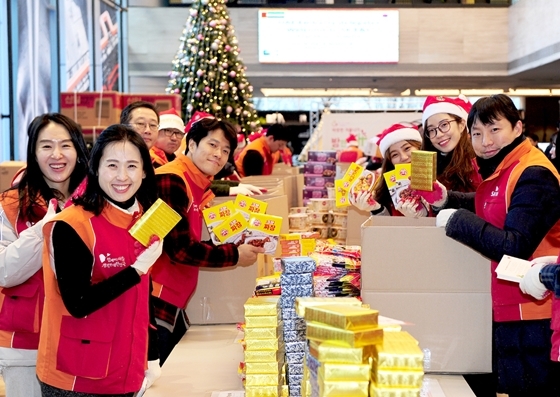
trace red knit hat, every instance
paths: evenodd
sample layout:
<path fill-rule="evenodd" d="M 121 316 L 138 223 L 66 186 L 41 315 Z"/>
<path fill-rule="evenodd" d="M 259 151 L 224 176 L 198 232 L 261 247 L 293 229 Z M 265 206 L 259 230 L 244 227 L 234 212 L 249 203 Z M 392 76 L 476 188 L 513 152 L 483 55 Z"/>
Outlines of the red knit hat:
<path fill-rule="evenodd" d="M 464 95 L 459 95 L 459 97 L 455 98 L 439 96 L 429 96 L 427 97 L 423 107 L 422 124 L 424 127 L 428 118 L 435 114 L 442 113 L 446 113 L 458 116 L 467 121 L 468 114 L 472 107 L 472 105 Z"/>
<path fill-rule="evenodd" d="M 166 129 L 176 129 L 184 132 L 185 127 L 184 122 L 174 108 L 170 108 L 169 110 L 163 111 L 159 113 L 160 119 L 159 130 Z"/>
<path fill-rule="evenodd" d="M 197 111 L 196 111 L 185 126 L 185 131 L 187 134 L 190 130 L 193 124 L 202 119 L 208 118 L 211 119 L 215 119 L 215 117 L 208 113 Z"/>
<path fill-rule="evenodd" d="M 353 134 L 351 134 L 346 138 L 347 146 L 358 146 L 358 144 L 356 136 Z"/>
<path fill-rule="evenodd" d="M 385 130 L 383 132 L 379 137 L 377 144 L 383 157 L 390 146 L 401 141 L 407 140 L 411 140 L 415 141 L 422 142 L 422 138 L 419 131 L 414 125 L 411 124 L 407 125 L 398 123 L 391 126 Z"/>

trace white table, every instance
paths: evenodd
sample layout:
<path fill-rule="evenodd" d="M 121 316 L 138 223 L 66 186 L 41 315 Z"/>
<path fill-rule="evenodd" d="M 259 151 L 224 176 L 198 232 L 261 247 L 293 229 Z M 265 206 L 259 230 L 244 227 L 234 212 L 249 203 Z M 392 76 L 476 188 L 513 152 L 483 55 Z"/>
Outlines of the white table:
<path fill-rule="evenodd" d="M 237 339 L 242 336 L 233 324 L 217 325 L 192 326 L 182 340 L 176 347 L 162 368 L 162 375 L 150 389 L 145 393 L 144 397 L 169 397 L 178 396 L 201 397 L 210 397 L 213 391 L 243 390 L 242 383 L 237 371 L 238 365 L 243 359 L 243 350 Z M 462 376 L 446 375 L 428 375 L 429 378 L 434 379 L 438 382 L 446 397 L 474 397 L 474 395 Z"/>

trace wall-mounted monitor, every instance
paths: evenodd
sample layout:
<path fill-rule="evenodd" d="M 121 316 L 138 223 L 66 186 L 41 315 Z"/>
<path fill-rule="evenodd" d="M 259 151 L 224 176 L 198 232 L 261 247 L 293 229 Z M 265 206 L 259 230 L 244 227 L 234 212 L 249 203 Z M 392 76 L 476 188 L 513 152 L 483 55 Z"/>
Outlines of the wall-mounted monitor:
<path fill-rule="evenodd" d="M 366 9 L 353 10 L 341 9 L 332 10 L 302 9 L 259 9 L 258 30 L 259 62 L 264 63 L 396 63 L 399 59 L 399 11 Z"/>

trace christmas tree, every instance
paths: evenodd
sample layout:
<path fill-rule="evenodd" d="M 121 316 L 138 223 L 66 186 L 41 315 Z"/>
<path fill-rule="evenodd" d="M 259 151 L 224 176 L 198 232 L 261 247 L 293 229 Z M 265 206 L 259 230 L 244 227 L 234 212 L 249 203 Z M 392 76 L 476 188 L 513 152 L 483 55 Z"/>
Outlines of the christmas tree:
<path fill-rule="evenodd" d="M 170 79 L 165 92 L 181 94 L 185 120 L 189 119 L 196 110 L 209 113 L 220 119 L 224 119 L 240 126 L 243 134 L 247 135 L 260 128 L 258 118 L 251 99 L 253 87 L 248 83 L 245 74 L 245 67 L 239 57 L 238 43 L 225 4 L 225 0 L 195 0 L 190 9 L 190 15 L 181 36 L 179 49 L 172 63 L 172 70 L 169 74 Z"/>

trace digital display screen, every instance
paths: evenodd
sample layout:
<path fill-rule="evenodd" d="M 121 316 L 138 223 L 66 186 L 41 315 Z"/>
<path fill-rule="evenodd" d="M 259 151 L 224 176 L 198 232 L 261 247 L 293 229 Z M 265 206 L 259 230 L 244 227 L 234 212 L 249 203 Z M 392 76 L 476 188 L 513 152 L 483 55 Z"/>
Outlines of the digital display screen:
<path fill-rule="evenodd" d="M 259 9 L 258 30 L 259 62 L 264 63 L 397 63 L 399 59 L 399 10 L 373 10 L 365 9 L 357 10 Z"/>

